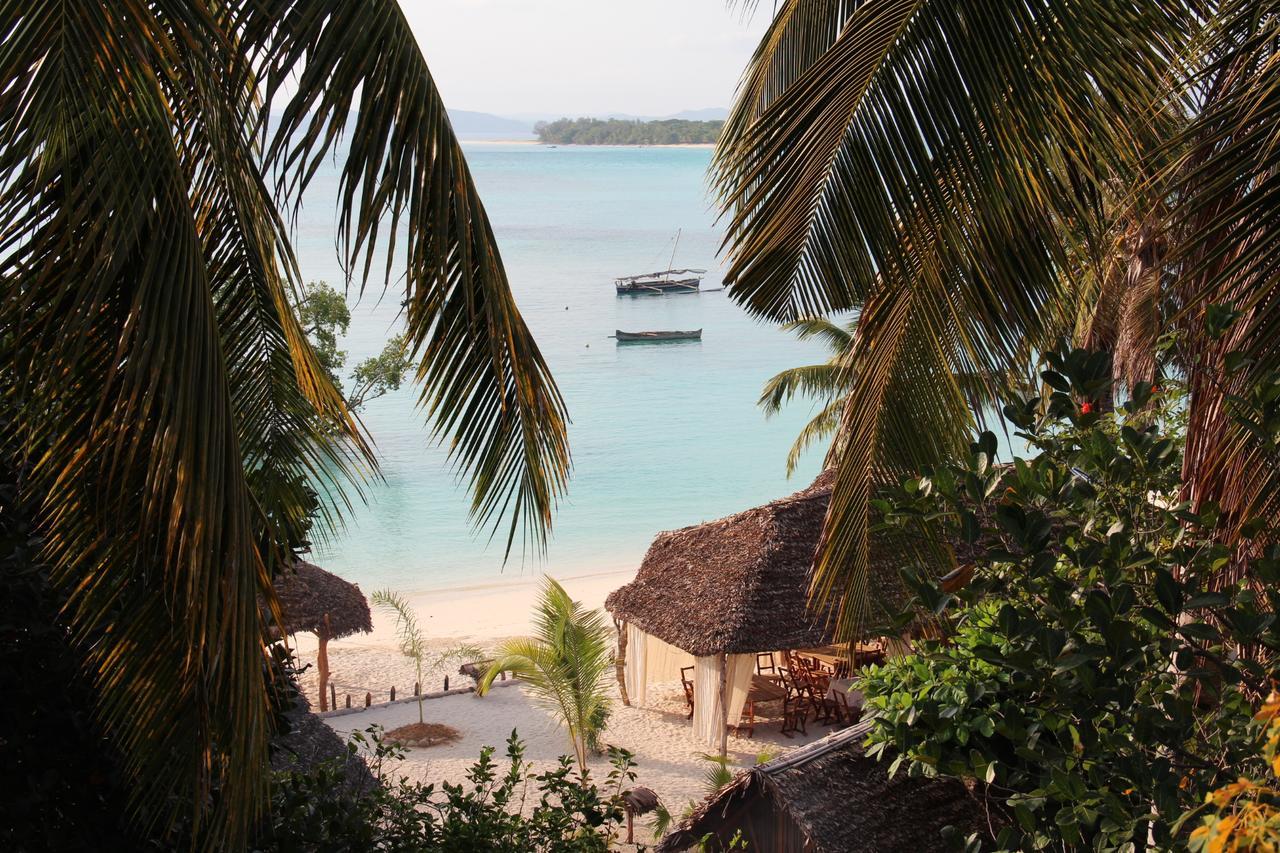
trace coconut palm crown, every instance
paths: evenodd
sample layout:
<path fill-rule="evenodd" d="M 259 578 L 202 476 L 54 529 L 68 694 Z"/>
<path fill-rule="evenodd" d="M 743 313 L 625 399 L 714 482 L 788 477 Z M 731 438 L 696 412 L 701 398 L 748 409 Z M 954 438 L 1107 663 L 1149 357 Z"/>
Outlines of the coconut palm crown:
<path fill-rule="evenodd" d="M 1105 351 L 1120 382 L 1154 381 L 1162 369 L 1184 376 L 1190 388 L 1184 495 L 1195 507 L 1216 502 L 1232 520 L 1271 515 L 1280 504 L 1280 464 L 1228 402 L 1280 367 L 1280 317 L 1273 283 L 1280 267 L 1277 117 L 1280 113 L 1280 7 L 1274 2 L 988 0 L 781 0 L 748 67 L 711 168 L 726 226 L 727 284 L 733 297 L 758 316 L 783 321 L 859 309 L 848 390 L 835 443 L 836 484 L 815 566 L 813 596 L 840 604 L 840 630 L 852 637 L 868 618 L 868 559 L 874 491 L 964 453 L 979 418 L 1035 382 L 1036 359 L 1065 340 Z M 922 546 L 920 560 L 946 559 Z M 1238 318 L 1226 332 L 1221 315 Z"/>
<path fill-rule="evenodd" d="M 290 306 L 298 303 L 302 279 L 288 224 L 324 161 L 338 164 L 337 246 L 353 289 L 396 287 L 424 412 L 472 491 L 472 513 L 481 525 L 509 522 L 508 549 L 519 531 L 541 544 L 568 470 L 564 404 L 511 295 L 493 233 L 423 55 L 396 0 L 99 0 L 69 3 L 26 0 L 0 4 L 0 184 L 0 390 L 5 438 L 41 531 L 52 583 L 66 600 L 63 616 L 99 698 L 96 714 L 131 776 L 134 817 L 160 833 L 182 825 L 211 850 L 239 848 L 266 805 L 271 710 L 266 623 L 278 619 L 270 577 L 304 543 L 316 485 L 323 487 L 322 520 L 332 521 L 347 499 L 338 483 L 376 470 L 370 442 L 318 361 Z"/>
<path fill-rule="evenodd" d="M 573 600 L 562 586 L 552 578 L 545 577 L 535 611 L 533 636 L 508 640 L 500 645 L 494 660 L 478 685 L 478 691 L 482 696 L 501 672 L 510 672 L 527 685 L 535 698 L 564 723 L 572 743 L 580 772 L 586 770 L 588 748 L 600 731 L 601 721 L 607 714 L 609 676 L 614 666 L 612 632 L 601 610 L 589 610 Z"/>

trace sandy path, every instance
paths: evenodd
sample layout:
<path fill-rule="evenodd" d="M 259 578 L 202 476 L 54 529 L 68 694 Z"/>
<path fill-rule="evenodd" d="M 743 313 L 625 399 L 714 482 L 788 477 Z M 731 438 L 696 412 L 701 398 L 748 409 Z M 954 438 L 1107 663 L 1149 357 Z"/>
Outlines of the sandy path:
<path fill-rule="evenodd" d="M 392 773 L 425 782 L 461 782 L 483 746 L 494 745 L 500 758 L 511 730 L 516 728 L 526 744 L 526 757 L 537 771 L 551 768 L 559 755 L 573 752 L 563 730 L 550 713 L 530 700 L 522 686 L 495 689 L 483 698 L 468 693 L 424 701 L 425 720 L 448 724 L 463 733 L 460 741 L 449 745 L 410 750 L 409 757 Z M 636 784 L 652 788 L 671 811 L 678 814 L 687 802 L 704 798 L 706 791 L 703 779 L 710 764 L 699 755 L 707 748 L 694 739 L 678 684 L 650 687 L 652 708 L 624 707 L 617 701 L 606 732 L 606 742 L 635 752 Z M 737 767 L 750 766 L 762 750 L 780 755 L 828 733 L 831 727 L 809 724 L 808 735 L 790 739 L 780 735 L 778 721 L 758 722 L 754 738 L 729 738 L 730 759 Z M 415 703 L 399 703 L 362 712 L 325 718 L 327 723 L 343 736 L 377 723 L 388 730 L 418 719 L 418 711 Z M 606 758 L 592 758 L 591 777 L 601 784 L 610 769 Z M 646 818 L 637 829 L 637 841 L 650 839 Z"/>

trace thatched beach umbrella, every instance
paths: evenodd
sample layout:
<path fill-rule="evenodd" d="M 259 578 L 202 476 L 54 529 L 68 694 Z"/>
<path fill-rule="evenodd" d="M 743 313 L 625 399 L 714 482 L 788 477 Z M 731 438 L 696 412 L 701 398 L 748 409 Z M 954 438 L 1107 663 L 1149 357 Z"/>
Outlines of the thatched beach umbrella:
<path fill-rule="evenodd" d="M 283 628 L 287 633 L 310 632 L 318 637 L 317 665 L 321 711 L 328 710 L 327 688 L 329 677 L 327 646 L 329 640 L 372 631 L 371 613 L 368 603 L 357 585 L 349 582 L 311 563 L 298 560 L 294 571 L 282 573 L 274 584 L 283 617 Z"/>

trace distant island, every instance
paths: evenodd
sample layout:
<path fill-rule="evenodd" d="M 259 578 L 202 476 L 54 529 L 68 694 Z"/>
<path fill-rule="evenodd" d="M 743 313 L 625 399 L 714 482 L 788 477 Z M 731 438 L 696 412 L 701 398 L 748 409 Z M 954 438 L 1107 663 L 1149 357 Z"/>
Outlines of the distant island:
<path fill-rule="evenodd" d="M 543 144 L 609 145 L 645 145 L 708 144 L 715 143 L 724 121 L 706 121 L 675 119 L 644 121 L 636 120 L 580 118 L 576 119 L 563 118 L 548 122 L 538 122 L 534 127 L 534 132 Z"/>

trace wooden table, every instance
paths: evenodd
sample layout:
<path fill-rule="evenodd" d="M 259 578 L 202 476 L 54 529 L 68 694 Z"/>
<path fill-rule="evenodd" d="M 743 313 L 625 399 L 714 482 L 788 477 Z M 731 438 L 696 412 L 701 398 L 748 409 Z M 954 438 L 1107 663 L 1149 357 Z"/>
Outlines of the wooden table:
<path fill-rule="evenodd" d="M 781 701 L 786 697 L 786 690 L 778 680 L 755 673 L 752 677 L 752 683 L 748 695 L 748 701 L 754 703 L 758 702 Z"/>

